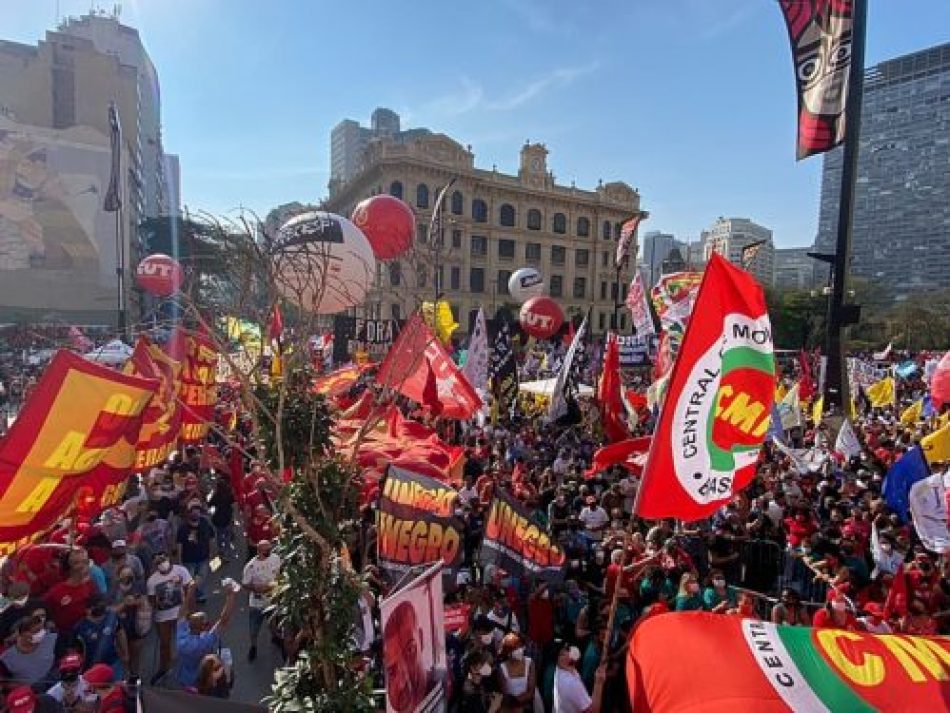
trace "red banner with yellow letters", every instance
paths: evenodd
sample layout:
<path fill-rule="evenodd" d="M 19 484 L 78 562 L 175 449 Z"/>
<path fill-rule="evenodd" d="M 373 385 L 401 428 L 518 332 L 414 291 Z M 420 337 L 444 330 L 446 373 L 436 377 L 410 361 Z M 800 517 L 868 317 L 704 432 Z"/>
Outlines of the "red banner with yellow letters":
<path fill-rule="evenodd" d="M 158 389 L 143 413 L 142 427 L 139 435 L 133 469 L 138 472 L 143 472 L 166 461 L 170 454 L 177 449 L 181 427 L 182 411 L 179 396 L 182 365 L 144 337 L 140 337 L 123 372 L 132 376 L 157 380 Z"/>
<path fill-rule="evenodd" d="M 0 553 L 6 553 L 52 526 L 80 499 L 93 509 L 106 507 L 118 501 L 133 463 L 144 411 L 158 388 L 157 381 L 122 374 L 64 350 L 57 353 L 39 381 L 16 421 L 0 444 Z"/>
<path fill-rule="evenodd" d="M 213 343 L 205 336 L 178 330 L 172 337 L 166 347 L 166 353 L 172 358 L 182 363 L 179 394 L 182 409 L 180 439 L 183 445 L 195 444 L 204 442 L 214 419 L 216 399 L 216 373 L 218 361 L 218 352 Z"/>

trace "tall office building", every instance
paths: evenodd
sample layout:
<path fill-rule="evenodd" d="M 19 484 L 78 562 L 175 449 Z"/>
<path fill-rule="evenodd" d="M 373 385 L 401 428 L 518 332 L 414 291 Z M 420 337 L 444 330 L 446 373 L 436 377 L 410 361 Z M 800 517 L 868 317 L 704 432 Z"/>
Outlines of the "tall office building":
<path fill-rule="evenodd" d="M 797 247 L 795 248 L 776 248 L 774 252 L 774 273 L 773 286 L 780 289 L 807 289 L 814 285 L 814 274 L 816 261 L 806 254 L 812 251 L 812 247 Z"/>
<path fill-rule="evenodd" d="M 850 269 L 852 275 L 871 279 L 893 299 L 915 290 L 950 288 L 950 106 L 950 43 L 879 63 L 865 73 Z M 843 150 L 837 149 L 824 155 L 817 247 L 819 252 L 833 253 L 835 249 Z"/>
<path fill-rule="evenodd" d="M 516 319 L 520 305 L 508 294 L 508 281 L 513 271 L 526 266 L 536 267 L 544 276 L 549 295 L 560 303 L 569 317 L 578 318 L 592 308 L 591 330 L 601 334 L 611 325 L 615 304 L 623 300 L 635 262 L 627 260 L 618 282 L 614 259 L 622 222 L 640 211 L 640 194 L 623 182 L 602 183 L 592 190 L 557 184 L 547 167 L 547 149 L 541 144 L 526 143 L 521 149 L 520 170 L 516 176 L 475 167 L 472 150 L 441 134 L 420 133 L 407 140 L 403 131 L 401 137 L 376 138 L 367 145 L 364 169 L 327 200 L 327 209 L 346 216 L 361 199 L 381 193 L 397 196 L 413 207 L 417 217 L 417 238 L 413 251 L 401 260 L 379 265 L 375 285 L 362 309 L 368 317 L 403 318 L 423 300 L 431 300 L 438 293 L 448 300 L 463 330 L 469 329 L 471 314 L 481 306 L 490 319 L 503 312 Z M 454 176 L 457 180 L 446 198 L 444 249 L 434 250 L 428 241 L 428 227 L 439 190 Z M 620 309 L 619 330 L 628 331 L 631 326 L 627 309 Z M 631 255 L 638 253 L 635 242 L 631 247 Z"/>
<path fill-rule="evenodd" d="M 774 247 L 772 237 L 772 231 L 746 218 L 720 218 L 707 230 L 702 232 L 703 256 L 706 263 L 715 251 L 736 265 L 741 265 L 743 249 L 760 241 L 764 241 L 758 250 L 749 270 L 763 286 L 771 286 L 773 282 L 774 258 Z"/>
<path fill-rule="evenodd" d="M 654 285 L 662 274 L 662 263 L 668 256 L 676 241 L 674 236 L 657 230 L 652 230 L 644 233 L 640 238 L 639 242 L 640 246 L 639 265 L 643 278 L 648 287 Z"/>
<path fill-rule="evenodd" d="M 406 141 L 416 136 L 430 134 L 427 129 L 412 129 L 402 132 L 399 114 L 389 109 L 378 106 L 372 113 L 369 127 L 362 126 L 358 121 L 351 119 L 344 119 L 334 127 L 331 133 L 330 170 L 329 190 L 332 196 L 349 181 L 361 172 L 364 167 L 364 155 L 369 144 L 373 139 L 389 138 L 399 141 Z"/>

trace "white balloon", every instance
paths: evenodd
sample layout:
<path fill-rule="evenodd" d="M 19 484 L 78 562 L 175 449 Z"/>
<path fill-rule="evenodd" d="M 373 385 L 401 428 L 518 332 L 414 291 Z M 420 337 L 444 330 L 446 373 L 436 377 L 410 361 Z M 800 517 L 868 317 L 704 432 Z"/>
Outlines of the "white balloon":
<path fill-rule="evenodd" d="M 319 314 L 334 314 L 363 302 L 375 276 L 375 257 L 368 239 L 350 220 L 338 215 L 321 211 L 313 211 L 290 218 L 279 230 L 275 260 L 277 288 L 281 295 L 305 310 Z"/>
<path fill-rule="evenodd" d="M 509 292 L 519 303 L 523 303 L 533 297 L 540 296 L 544 294 L 546 290 L 543 277 L 537 269 L 530 267 L 526 267 L 516 270 L 511 276 L 508 284 Z"/>

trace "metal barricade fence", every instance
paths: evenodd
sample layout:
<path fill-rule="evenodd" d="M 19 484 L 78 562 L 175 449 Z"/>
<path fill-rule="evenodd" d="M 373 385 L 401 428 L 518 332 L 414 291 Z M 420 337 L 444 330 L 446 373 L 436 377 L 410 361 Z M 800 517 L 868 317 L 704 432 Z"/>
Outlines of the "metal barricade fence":
<path fill-rule="evenodd" d="M 815 580 L 815 572 L 806 565 L 798 555 L 787 549 L 783 553 L 783 564 L 779 584 L 780 588 L 789 587 L 797 590 L 803 603 L 810 603 L 823 604 L 826 599 L 829 585 L 824 580 Z"/>
<path fill-rule="evenodd" d="M 761 539 L 753 539 L 740 542 L 739 547 L 740 577 L 741 587 L 766 594 L 773 594 L 778 592 L 780 588 L 780 581 L 783 569 L 783 551 L 780 545 L 774 541 Z"/>

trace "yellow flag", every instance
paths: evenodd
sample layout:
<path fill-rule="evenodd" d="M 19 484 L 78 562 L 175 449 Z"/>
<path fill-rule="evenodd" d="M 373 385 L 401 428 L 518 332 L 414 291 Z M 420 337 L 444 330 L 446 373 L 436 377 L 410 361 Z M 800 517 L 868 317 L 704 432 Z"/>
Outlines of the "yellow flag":
<path fill-rule="evenodd" d="M 776 386 L 774 399 L 775 403 L 779 403 L 783 401 L 788 392 L 788 390 L 783 382 L 778 382 Z"/>
<path fill-rule="evenodd" d="M 939 462 L 950 461 L 950 422 L 937 431 L 925 437 L 921 441 L 921 446 L 925 456 L 929 463 L 933 464 Z"/>
<path fill-rule="evenodd" d="M 937 422 L 940 427 L 945 426 L 950 423 L 950 411 L 947 411 L 938 418 Z"/>
<path fill-rule="evenodd" d="M 866 392 L 872 407 L 878 408 L 895 404 L 895 381 L 893 377 L 887 377 L 870 385 Z"/>
<path fill-rule="evenodd" d="M 455 321 L 449 301 L 443 300 L 439 300 L 435 303 L 429 302 L 423 302 L 422 309 L 423 317 L 428 326 L 434 330 L 440 341 L 444 344 L 448 344 L 453 333 L 460 325 Z"/>
<path fill-rule="evenodd" d="M 823 410 L 823 395 L 814 402 L 812 414 L 812 419 L 816 427 L 821 421 Z"/>
<path fill-rule="evenodd" d="M 907 408 L 901 413 L 900 420 L 902 424 L 909 425 L 913 425 L 919 420 L 920 420 L 923 408 L 923 399 L 920 399 Z"/>
<path fill-rule="evenodd" d="M 849 402 L 849 416 L 852 421 L 854 421 L 858 418 L 858 414 L 857 405 L 855 399 L 852 397 Z"/>

